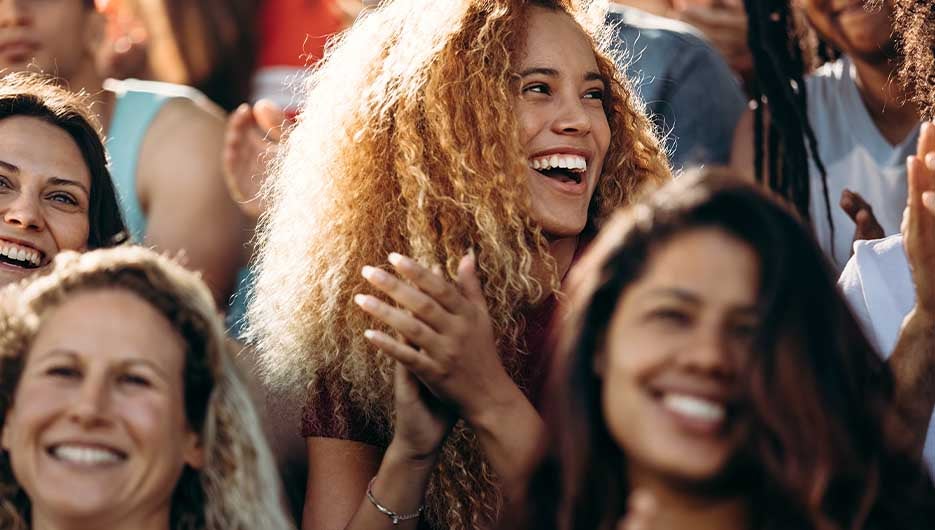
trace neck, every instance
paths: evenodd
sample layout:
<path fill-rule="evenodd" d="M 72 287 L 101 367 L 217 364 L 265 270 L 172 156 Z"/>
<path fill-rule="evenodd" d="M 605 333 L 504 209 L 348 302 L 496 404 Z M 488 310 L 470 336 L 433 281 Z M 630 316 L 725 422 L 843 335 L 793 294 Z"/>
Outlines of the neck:
<path fill-rule="evenodd" d="M 640 490 L 652 494 L 655 499 L 658 508 L 653 518 L 654 528 L 690 528 L 694 530 L 748 530 L 752 527 L 749 506 L 743 497 L 706 497 L 697 490 L 673 488 L 662 480 L 638 479 L 631 474 L 630 484 L 634 491 Z"/>
<path fill-rule="evenodd" d="M 549 252 L 556 263 L 556 271 L 560 282 L 564 279 L 570 268 L 577 250 L 580 236 L 554 238 L 548 237 Z M 542 297 L 537 303 L 541 302 L 550 295 L 548 288 L 550 280 L 550 276 L 542 264 L 537 264 L 532 271 L 534 277 L 544 286 L 545 290 Z"/>
<path fill-rule="evenodd" d="M 549 240 L 550 253 L 556 262 L 558 275 L 560 279 L 564 279 L 572 264 L 576 252 L 577 252 L 580 235 L 576 236 Z"/>
<path fill-rule="evenodd" d="M 91 103 L 90 107 L 106 133 L 109 129 L 110 123 L 115 105 L 115 98 L 114 94 L 103 89 L 104 79 L 97 71 L 93 63 L 79 69 L 76 73 L 65 79 L 65 87 L 74 92 L 83 91 L 90 95 Z"/>
<path fill-rule="evenodd" d="M 75 518 L 60 517 L 37 510 L 34 511 L 30 528 L 34 530 L 98 530 L 104 528 L 111 530 L 170 530 L 170 516 L 168 507 L 154 512 L 135 513 L 118 515 L 110 513 L 104 513 L 101 517 Z"/>
<path fill-rule="evenodd" d="M 920 120 L 919 109 L 911 101 L 904 88 L 895 79 L 897 64 L 888 58 L 877 62 L 869 62 L 859 59 L 851 58 L 857 73 L 857 86 L 863 102 L 875 124 L 886 139 L 893 145 L 901 143 L 918 124 Z"/>

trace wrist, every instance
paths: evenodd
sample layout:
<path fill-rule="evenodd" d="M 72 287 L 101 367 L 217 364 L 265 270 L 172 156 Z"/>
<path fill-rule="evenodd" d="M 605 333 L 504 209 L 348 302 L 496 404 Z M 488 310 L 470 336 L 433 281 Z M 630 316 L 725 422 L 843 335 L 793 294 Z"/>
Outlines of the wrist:
<path fill-rule="evenodd" d="M 493 433 L 510 418 L 515 417 L 524 406 L 532 408 L 525 396 L 513 380 L 507 377 L 507 381 L 501 384 L 495 385 L 496 390 L 486 394 L 486 398 L 473 409 L 463 411 L 465 420 L 471 427 L 480 432 Z"/>
<path fill-rule="evenodd" d="M 410 447 L 405 443 L 394 437 L 386 451 L 383 459 L 384 463 L 394 466 L 401 466 L 414 471 L 429 473 L 433 470 L 441 448 L 440 446 L 433 450 L 428 452 L 418 450 Z"/>

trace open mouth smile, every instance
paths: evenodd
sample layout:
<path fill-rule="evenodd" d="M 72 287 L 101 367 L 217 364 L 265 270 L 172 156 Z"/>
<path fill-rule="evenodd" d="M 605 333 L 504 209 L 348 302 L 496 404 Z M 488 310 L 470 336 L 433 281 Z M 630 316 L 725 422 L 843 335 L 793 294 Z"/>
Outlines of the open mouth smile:
<path fill-rule="evenodd" d="M 581 184 L 587 172 L 587 160 L 583 156 L 572 154 L 554 154 L 530 158 L 528 163 L 531 168 L 548 178 L 556 180 L 563 183 L 568 183 Z"/>
<path fill-rule="evenodd" d="M 37 269 L 44 263 L 45 254 L 39 250 L 7 241 L 0 240 L 0 263 L 14 267 L 29 270 Z"/>

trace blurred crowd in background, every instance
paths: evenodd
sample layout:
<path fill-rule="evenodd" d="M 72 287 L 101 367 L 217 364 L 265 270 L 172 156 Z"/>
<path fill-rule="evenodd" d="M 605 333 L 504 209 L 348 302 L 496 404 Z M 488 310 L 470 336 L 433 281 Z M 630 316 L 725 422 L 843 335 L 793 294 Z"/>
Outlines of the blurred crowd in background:
<path fill-rule="evenodd" d="M 0 0 L 0 399 L 0 530 L 430 529 L 697 530 L 921 530 L 935 527 L 935 126 L 935 3 L 919 0 Z"/>

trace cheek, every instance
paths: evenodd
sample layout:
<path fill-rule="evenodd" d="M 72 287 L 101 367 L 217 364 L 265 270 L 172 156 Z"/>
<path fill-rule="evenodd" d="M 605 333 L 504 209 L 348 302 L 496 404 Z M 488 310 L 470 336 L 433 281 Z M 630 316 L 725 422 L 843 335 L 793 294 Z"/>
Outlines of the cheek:
<path fill-rule="evenodd" d="M 90 230 L 87 214 L 83 213 L 69 213 L 57 212 L 49 216 L 48 224 L 49 230 L 54 240 L 59 251 L 70 250 L 84 250 L 87 246 Z"/>
<path fill-rule="evenodd" d="M 546 123 L 545 114 L 530 104 L 521 101 L 517 103 L 517 118 L 520 130 L 521 142 L 525 147 L 541 132 Z"/>

